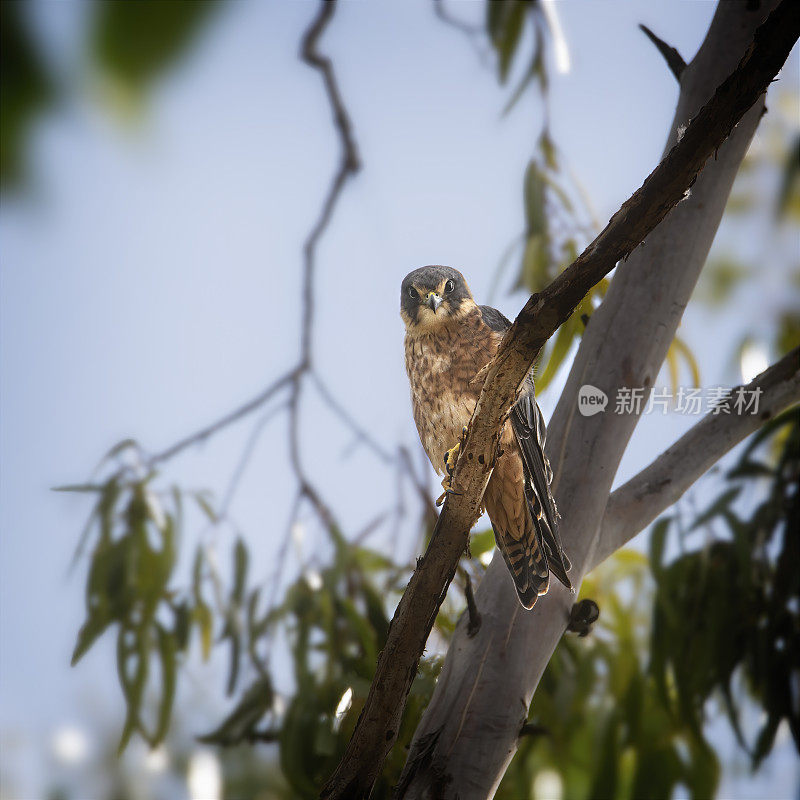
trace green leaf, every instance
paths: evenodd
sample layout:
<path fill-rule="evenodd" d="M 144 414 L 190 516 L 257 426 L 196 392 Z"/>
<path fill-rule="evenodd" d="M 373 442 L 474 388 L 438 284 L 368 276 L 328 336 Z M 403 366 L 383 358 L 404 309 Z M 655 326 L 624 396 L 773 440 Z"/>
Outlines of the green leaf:
<path fill-rule="evenodd" d="M 546 211 L 546 196 L 545 192 L 547 183 L 544 173 L 535 160 L 531 160 L 526 169 L 524 181 L 524 204 L 528 237 L 538 236 L 547 239 L 548 229 Z"/>
<path fill-rule="evenodd" d="M 692 529 L 696 529 L 706 524 L 718 516 L 724 515 L 730 511 L 730 507 L 734 500 L 738 497 L 741 492 L 741 487 L 734 487 L 727 490 L 711 504 L 708 509 L 697 517 L 692 526 Z"/>
<path fill-rule="evenodd" d="M 655 575 L 660 574 L 663 568 L 663 556 L 667 534 L 672 520 L 668 516 L 660 519 L 653 525 L 650 536 L 649 545 L 649 557 L 652 570 Z"/>
<path fill-rule="evenodd" d="M 201 601 L 195 605 L 193 612 L 194 621 L 200 629 L 201 641 L 201 649 L 203 660 L 206 661 L 209 659 L 212 645 L 213 623 L 213 616 L 210 608 L 205 602 Z"/>
<path fill-rule="evenodd" d="M 501 82 L 506 82 L 512 61 L 521 37 L 527 6 L 527 0 L 498 0 L 503 4 L 501 24 L 496 26 L 492 40 L 498 55 L 498 69 Z"/>
<path fill-rule="evenodd" d="M 93 5 L 94 13 L 90 46 L 95 63 L 118 84 L 133 94 L 141 94 L 156 77 L 185 54 L 215 6 L 213 2 L 162 2 L 158 0 L 136 0 L 136 2 L 104 2 Z"/>
<path fill-rule="evenodd" d="M 198 505 L 203 512 L 212 524 L 216 525 L 219 521 L 219 517 L 207 498 L 202 493 L 198 492 L 193 495 Z"/>
<path fill-rule="evenodd" d="M 232 601 L 237 605 L 241 605 L 243 600 L 248 564 L 248 552 L 245 544 L 241 537 L 237 537 L 234 549 L 234 580 L 232 592 Z"/>
<path fill-rule="evenodd" d="M 548 350 L 545 368 L 535 378 L 535 385 L 537 394 L 543 392 L 555 377 L 569 352 L 576 337 L 575 325 L 572 316 L 559 329 L 552 345 Z"/>
<path fill-rule="evenodd" d="M 6 189 L 20 182 L 25 174 L 24 156 L 33 123 L 45 107 L 55 97 L 54 86 L 29 27 L 27 17 L 30 9 L 28 4 L 16 2 L 2 2 L 0 6 L 0 188 Z"/>
<path fill-rule="evenodd" d="M 197 737 L 200 742 L 225 746 L 233 745 L 243 741 L 256 730 L 256 726 L 262 718 L 272 707 L 274 700 L 274 694 L 271 682 L 267 675 L 256 680 L 243 694 L 236 706 L 218 727 L 209 733 Z"/>
<path fill-rule="evenodd" d="M 472 534 L 469 541 L 469 546 L 470 552 L 473 558 L 477 558 L 485 553 L 490 552 L 495 546 L 494 531 L 490 528 L 473 534 Z"/>
<path fill-rule="evenodd" d="M 93 615 L 82 625 L 78 635 L 78 639 L 71 658 L 71 666 L 75 666 L 96 641 L 105 631 L 111 623 L 111 619 L 105 616 Z"/>

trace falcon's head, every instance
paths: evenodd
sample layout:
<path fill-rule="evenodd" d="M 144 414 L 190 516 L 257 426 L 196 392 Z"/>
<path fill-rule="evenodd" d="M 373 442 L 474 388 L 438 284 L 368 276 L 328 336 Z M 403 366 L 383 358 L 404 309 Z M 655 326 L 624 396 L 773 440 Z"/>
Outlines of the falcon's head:
<path fill-rule="evenodd" d="M 429 330 L 449 321 L 463 317 L 476 306 L 468 286 L 462 274 L 453 268 L 442 266 L 426 266 L 413 271 L 404 278 L 401 288 L 401 316 L 408 330 Z"/>

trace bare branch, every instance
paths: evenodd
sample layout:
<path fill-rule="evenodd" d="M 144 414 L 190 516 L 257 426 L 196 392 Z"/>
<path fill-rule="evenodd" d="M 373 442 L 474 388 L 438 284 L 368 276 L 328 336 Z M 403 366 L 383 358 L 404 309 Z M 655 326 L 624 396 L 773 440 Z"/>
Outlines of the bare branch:
<path fill-rule="evenodd" d="M 301 57 L 303 61 L 321 73 L 333 115 L 334 124 L 338 133 L 342 150 L 340 161 L 319 216 L 304 245 L 303 302 L 303 319 L 301 335 L 301 364 L 310 364 L 312 352 L 311 335 L 314 310 L 313 282 L 316 263 L 316 247 L 329 223 L 338 198 L 348 178 L 360 169 L 360 161 L 352 130 L 352 125 L 343 103 L 330 59 L 318 52 L 318 42 L 331 20 L 336 9 L 336 0 L 321 0 L 318 14 L 303 38 L 301 46 Z"/>
<path fill-rule="evenodd" d="M 598 545 L 592 560 L 592 569 L 626 543 L 680 498 L 689 487 L 727 452 L 770 419 L 800 400 L 800 349 L 795 349 L 746 386 L 733 389 L 727 397 L 734 399 L 741 388 L 748 392 L 760 390 L 758 414 L 711 413 L 706 416 L 641 472 L 611 494 L 603 520 Z"/>
<path fill-rule="evenodd" d="M 303 269 L 300 355 L 296 366 L 272 383 L 256 397 L 213 423 L 186 437 L 146 461 L 149 467 L 170 459 L 190 446 L 200 443 L 261 407 L 282 390 L 288 388 L 289 396 L 285 403 L 288 410 L 288 430 L 290 459 L 299 487 L 300 497 L 308 500 L 323 524 L 329 528 L 336 524 L 332 513 L 307 475 L 302 463 L 299 438 L 299 411 L 304 379 L 311 374 L 323 398 L 346 424 L 355 431 L 360 441 L 367 443 L 384 462 L 391 459 L 344 410 L 317 376 L 312 374 L 312 331 L 314 319 L 314 300 L 313 289 L 318 242 L 326 230 L 346 181 L 361 168 L 351 123 L 342 99 L 330 59 L 319 52 L 318 43 L 335 13 L 336 1 L 319 3 L 319 11 L 303 37 L 300 54 L 303 61 L 321 73 L 341 147 L 339 163 L 324 200 L 319 214 L 303 245 Z M 231 498 L 261 430 L 260 424 L 248 442 L 223 504 L 223 509 L 227 510 Z"/>
<path fill-rule="evenodd" d="M 686 63 L 676 48 L 670 46 L 655 34 L 644 24 L 640 24 L 639 27 L 656 47 L 661 55 L 664 57 L 671 72 L 679 82 L 682 74 L 686 67 Z"/>
<path fill-rule="evenodd" d="M 530 298 L 507 333 L 490 367 L 452 479 L 462 494 L 448 497 L 423 560 L 419 563 L 396 610 L 371 688 L 345 755 L 321 794 L 328 798 L 366 798 L 395 739 L 407 695 L 428 636 L 479 511 L 481 499 L 492 470 L 503 420 L 538 351 L 559 325 L 565 321 L 590 288 L 634 250 L 685 195 L 709 157 L 723 144 L 736 124 L 764 92 L 785 61 L 800 31 L 800 6 L 791 0 L 784 0 L 759 29 L 738 66 L 689 125 L 684 134 L 640 188 L 612 218 L 607 226 L 581 256 L 542 292 Z"/>
<path fill-rule="evenodd" d="M 391 463 L 395 458 L 372 437 L 358 423 L 353 417 L 332 394 L 316 371 L 312 371 L 311 378 L 322 398 L 345 425 L 353 431 L 357 443 L 365 445 L 381 460 L 386 463 Z"/>
<path fill-rule="evenodd" d="M 285 409 L 286 404 L 281 404 L 267 411 L 253 428 L 230 480 L 219 509 L 218 516 L 222 518 L 226 517 L 229 510 L 235 494 L 263 431 L 271 420 L 281 411 Z"/>
<path fill-rule="evenodd" d="M 159 463 L 169 460 L 191 446 L 201 443 L 224 428 L 229 426 L 261 407 L 280 391 L 293 383 L 297 378 L 299 371 L 299 367 L 295 367 L 275 381 L 255 397 L 238 408 L 198 431 L 180 440 L 166 449 L 150 457 L 147 461 L 148 466 L 152 467 Z"/>
<path fill-rule="evenodd" d="M 483 25 L 474 25 L 463 21 L 452 14 L 446 7 L 443 0 L 433 0 L 434 14 L 444 23 L 450 26 L 460 33 L 466 36 L 483 66 L 488 66 L 488 52 L 486 48 L 482 46 L 486 38 L 485 29 Z"/>
<path fill-rule="evenodd" d="M 437 508 L 431 498 L 429 489 L 419 477 L 413 466 L 410 454 L 405 446 L 399 447 L 399 459 L 401 464 L 404 468 L 422 503 L 426 520 L 431 526 L 435 525 L 437 519 L 439 515 Z"/>

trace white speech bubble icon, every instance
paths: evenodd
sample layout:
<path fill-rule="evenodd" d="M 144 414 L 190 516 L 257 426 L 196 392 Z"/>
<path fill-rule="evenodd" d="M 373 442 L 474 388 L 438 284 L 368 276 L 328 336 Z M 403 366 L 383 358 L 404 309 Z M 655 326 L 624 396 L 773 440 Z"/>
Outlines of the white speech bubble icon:
<path fill-rule="evenodd" d="M 592 416 L 605 410 L 608 401 L 607 395 L 600 389 L 589 384 L 585 384 L 580 387 L 578 395 L 578 410 L 584 416 Z"/>

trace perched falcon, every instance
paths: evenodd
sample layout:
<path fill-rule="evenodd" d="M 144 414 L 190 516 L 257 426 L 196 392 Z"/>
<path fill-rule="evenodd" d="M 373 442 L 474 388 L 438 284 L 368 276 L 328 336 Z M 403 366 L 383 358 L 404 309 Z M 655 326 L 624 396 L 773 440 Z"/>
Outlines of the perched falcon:
<path fill-rule="evenodd" d="M 406 326 L 405 361 L 410 384 L 414 418 L 423 447 L 438 473 L 451 472 L 464 427 L 471 419 L 483 382 L 473 380 L 494 355 L 510 323 L 499 310 L 476 304 L 463 276 L 457 270 L 442 266 L 427 266 L 409 273 L 401 284 L 401 316 Z M 544 452 L 545 428 L 543 417 L 535 399 L 533 376 L 529 374 L 510 413 L 511 425 L 505 424 L 501 438 L 501 451 L 482 501 L 494 528 L 495 539 L 513 579 L 520 603 L 529 610 L 548 589 L 550 571 L 571 590 L 569 578 L 570 563 L 563 551 L 557 527 L 558 515 L 550 487 L 552 472 Z M 448 476 L 442 483 L 448 487 Z"/>

